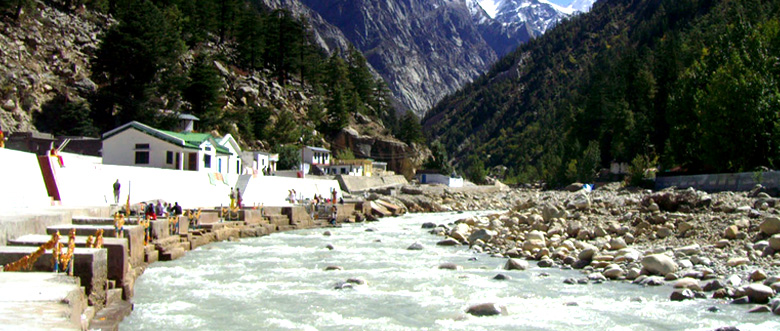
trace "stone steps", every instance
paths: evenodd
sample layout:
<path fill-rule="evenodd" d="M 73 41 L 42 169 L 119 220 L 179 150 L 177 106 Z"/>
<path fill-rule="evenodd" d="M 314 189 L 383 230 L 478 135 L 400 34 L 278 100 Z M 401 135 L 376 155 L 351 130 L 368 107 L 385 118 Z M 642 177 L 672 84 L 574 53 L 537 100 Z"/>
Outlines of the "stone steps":
<path fill-rule="evenodd" d="M 131 266 L 141 266 L 144 262 L 143 245 L 144 247 L 144 230 L 142 226 L 129 225 L 123 226 L 123 234 L 128 242 L 128 247 Z M 71 229 L 76 229 L 76 236 L 94 236 L 99 229 L 104 229 L 104 238 L 115 238 L 117 232 L 113 225 L 84 225 L 67 224 L 63 225 L 49 226 L 46 230 L 47 234 L 51 235 L 59 230 L 60 235 L 67 238 Z"/>
<path fill-rule="evenodd" d="M 87 299 L 77 277 L 71 277 L 64 274 L 57 274 L 50 272 L 0 272 L 0 305 L 0 324 L 3 329 L 30 330 L 72 329 L 79 330 L 85 329 L 87 320 L 82 324 L 81 317 L 87 308 Z"/>
<path fill-rule="evenodd" d="M 125 284 L 125 278 L 128 272 L 129 253 L 127 240 L 118 238 L 103 238 L 103 246 L 107 251 L 107 279 L 116 281 L 117 285 L 121 286 Z M 26 235 L 9 241 L 9 245 L 14 246 L 31 246 L 38 247 L 44 244 L 50 240 L 52 236 L 44 235 Z M 81 236 L 76 236 L 75 241 L 76 247 L 81 248 L 85 247 L 87 237 Z M 69 238 L 66 236 L 60 236 L 60 242 L 67 246 Z"/>
<path fill-rule="evenodd" d="M 104 305 L 106 297 L 107 271 L 107 254 L 105 249 L 83 248 L 75 248 L 73 255 L 73 274 L 81 280 L 80 284 L 85 287 L 89 304 L 98 308 Z M 36 251 L 39 248 L 30 246 L 0 246 L 0 265 L 4 265 L 18 260 Z M 54 264 L 50 250 L 40 256 L 32 266 L 32 271 L 48 272 L 52 272 L 54 268 Z M 63 252 L 68 251 L 63 248 Z"/>

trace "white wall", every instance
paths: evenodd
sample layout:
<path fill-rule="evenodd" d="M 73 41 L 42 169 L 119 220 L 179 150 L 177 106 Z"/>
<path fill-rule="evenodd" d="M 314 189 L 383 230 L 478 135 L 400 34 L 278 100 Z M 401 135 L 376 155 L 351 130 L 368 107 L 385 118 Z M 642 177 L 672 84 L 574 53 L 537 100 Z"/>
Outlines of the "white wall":
<path fill-rule="evenodd" d="M 121 184 L 120 203 L 124 203 L 127 198 L 128 191 L 131 190 L 131 203 L 158 199 L 162 199 L 168 202 L 177 202 L 185 208 L 210 207 L 229 204 L 229 193 L 234 181 L 227 185 L 219 182 L 215 185 L 210 184 L 207 172 L 199 172 L 127 166 L 100 164 L 99 158 L 89 157 L 74 154 L 62 153 L 65 167 L 56 169 L 57 182 L 63 206 L 97 206 L 113 203 L 113 184 L 118 178 Z"/>
<path fill-rule="evenodd" d="M 284 206 L 290 204 L 285 200 L 288 196 L 288 191 L 293 189 L 298 193 L 298 197 L 312 199 L 316 193 L 326 198 L 331 196 L 331 189 L 336 189 L 338 197 L 342 197 L 342 193 L 338 181 L 334 180 L 303 179 L 273 176 L 259 176 L 255 178 L 250 178 L 247 186 L 242 196 L 244 206 L 250 206 L 263 204 L 266 206 Z"/>
<path fill-rule="evenodd" d="M 418 174 L 417 177 L 420 183 L 427 184 L 443 184 L 449 187 L 463 187 L 464 182 L 463 178 L 455 178 L 439 174 Z"/>
<path fill-rule="evenodd" d="M 37 208 L 51 206 L 51 201 L 48 195 L 37 158 L 35 154 L 1 148 L 0 151 L 0 172 L 3 176 L 0 187 L 0 209 Z"/>

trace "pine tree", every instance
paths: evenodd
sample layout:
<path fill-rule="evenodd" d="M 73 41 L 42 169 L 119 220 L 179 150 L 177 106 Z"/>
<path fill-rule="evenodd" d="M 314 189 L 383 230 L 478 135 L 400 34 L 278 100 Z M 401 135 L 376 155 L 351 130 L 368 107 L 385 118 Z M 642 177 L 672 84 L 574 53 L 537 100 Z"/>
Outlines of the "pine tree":
<path fill-rule="evenodd" d="M 212 127 L 218 124 L 221 116 L 221 108 L 219 101 L 223 96 L 223 81 L 215 67 L 213 61 L 209 56 L 203 55 L 197 55 L 192 67 L 189 72 L 189 80 L 187 86 L 183 92 L 184 99 L 190 103 L 192 113 L 200 117 L 201 125 L 205 127 Z"/>
<path fill-rule="evenodd" d="M 264 42 L 263 23 L 258 13 L 250 9 L 245 9 L 240 18 L 236 34 L 237 49 L 239 54 L 239 60 L 246 68 L 255 69 L 262 66 L 262 58 L 264 50 Z"/>
<path fill-rule="evenodd" d="M 422 127 L 416 115 L 411 111 L 407 111 L 401 120 L 400 127 L 400 139 L 404 142 L 408 144 L 417 143 L 422 143 L 425 139 L 422 132 Z"/>
<path fill-rule="evenodd" d="M 113 26 L 106 34 L 92 62 L 93 80 L 104 86 L 98 92 L 98 98 L 94 104 L 95 119 L 107 129 L 132 120 L 142 121 L 154 125 L 157 113 L 155 107 L 148 104 L 149 99 L 155 92 L 158 74 L 161 70 L 174 64 L 184 47 L 174 27 L 169 24 L 164 14 L 151 1 L 142 0 L 137 3 L 136 11 L 121 11 L 120 23 Z"/>

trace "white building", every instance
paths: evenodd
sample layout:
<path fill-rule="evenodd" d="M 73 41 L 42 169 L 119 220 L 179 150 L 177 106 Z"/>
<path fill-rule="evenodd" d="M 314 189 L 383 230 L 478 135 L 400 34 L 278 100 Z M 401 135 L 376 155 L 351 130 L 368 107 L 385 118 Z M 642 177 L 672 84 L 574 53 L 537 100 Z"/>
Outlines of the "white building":
<path fill-rule="evenodd" d="M 261 151 L 250 151 L 241 153 L 246 169 L 245 174 L 268 175 L 277 171 L 277 164 L 279 160 L 279 154 Z"/>
<path fill-rule="evenodd" d="M 303 173 L 306 174 L 310 172 L 311 166 L 317 166 L 323 168 L 331 164 L 331 154 L 330 150 L 323 148 L 308 146 L 306 146 L 301 149 L 302 163 L 303 161 L 302 167 Z"/>
<path fill-rule="evenodd" d="M 241 172 L 240 148 L 233 137 L 228 135 L 217 139 L 208 133 L 176 132 L 156 129 L 142 123 L 133 121 L 103 134 L 102 139 L 102 150 L 103 164 L 120 165 L 207 172 L 226 175 L 228 182 L 232 184 Z"/>
<path fill-rule="evenodd" d="M 462 177 L 451 177 L 449 176 L 431 172 L 418 172 L 415 176 L 421 184 L 441 184 L 445 185 L 449 187 L 464 187 L 464 181 Z"/>
<path fill-rule="evenodd" d="M 339 175 L 360 176 L 371 177 L 373 174 L 373 161 L 361 159 L 359 160 L 336 160 L 330 165 L 325 168 L 326 173 L 330 175 Z"/>

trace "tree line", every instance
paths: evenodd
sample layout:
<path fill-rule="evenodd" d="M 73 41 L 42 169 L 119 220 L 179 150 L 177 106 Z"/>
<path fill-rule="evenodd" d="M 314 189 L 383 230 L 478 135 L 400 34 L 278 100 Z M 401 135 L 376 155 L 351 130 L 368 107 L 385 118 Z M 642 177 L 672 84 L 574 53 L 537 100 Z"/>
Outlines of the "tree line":
<path fill-rule="evenodd" d="M 64 10 L 75 11 L 81 8 L 110 15 L 117 20 L 101 37 L 99 46 L 91 60 L 92 79 L 98 86 L 97 92 L 77 100 L 65 95 L 54 98 L 35 119 L 39 130 L 59 134 L 93 136 L 134 120 L 165 129 L 174 129 L 177 113 L 191 113 L 199 117 L 200 131 L 215 129 L 228 133 L 235 126 L 239 132 L 230 132 L 246 141 L 262 140 L 286 153 L 281 146 L 303 143 L 316 143 L 347 126 L 352 115 L 361 114 L 379 120 L 396 135 L 401 130 L 386 82 L 373 76 L 363 55 L 353 47 L 344 54 L 326 55 L 309 33 L 308 21 L 285 10 L 271 10 L 258 1 L 232 0 L 72 0 L 45 2 Z M 315 96 L 303 119 L 286 109 L 272 109 L 253 104 L 226 106 L 226 84 L 217 62 L 239 73 L 261 75 L 288 90 L 311 93 Z M 20 13 L 34 14 L 34 2 L 27 0 L 5 0 L 0 7 L 6 15 L 18 20 L 26 19 Z"/>
<path fill-rule="evenodd" d="M 444 100 L 430 112 L 425 125 L 430 139 L 442 143 L 464 169 L 479 161 L 488 166 L 506 165 L 510 182 L 527 182 L 541 180 L 558 185 L 576 180 L 592 181 L 597 170 L 618 162 L 661 166 L 661 171 L 714 172 L 750 171 L 762 166 L 773 168 L 780 166 L 780 59 L 780 1 L 738 0 L 600 0 L 590 12 L 564 21 L 541 37 L 530 41 L 499 61 L 488 73 Z"/>

